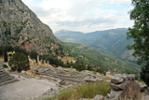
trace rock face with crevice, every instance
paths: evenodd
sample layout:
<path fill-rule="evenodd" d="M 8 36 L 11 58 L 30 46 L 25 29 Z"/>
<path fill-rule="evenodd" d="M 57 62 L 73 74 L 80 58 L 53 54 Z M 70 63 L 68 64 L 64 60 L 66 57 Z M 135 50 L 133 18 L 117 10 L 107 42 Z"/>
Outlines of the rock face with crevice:
<path fill-rule="evenodd" d="M 57 40 L 53 34 L 52 30 L 46 25 L 42 23 L 32 11 L 20 0 L 0 0 L 0 46 L 2 46 L 7 43 L 13 47 L 20 47 L 25 49 L 28 51 L 36 51 L 40 54 L 47 53 L 49 48 L 51 49 L 55 49 L 59 48 L 60 41 Z"/>

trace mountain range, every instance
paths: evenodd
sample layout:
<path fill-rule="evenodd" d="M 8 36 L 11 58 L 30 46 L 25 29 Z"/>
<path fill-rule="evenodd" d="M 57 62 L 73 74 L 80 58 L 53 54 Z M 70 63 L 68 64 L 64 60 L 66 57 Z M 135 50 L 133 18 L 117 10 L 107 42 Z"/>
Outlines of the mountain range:
<path fill-rule="evenodd" d="M 86 33 L 81 32 L 71 31 L 64 30 L 56 32 L 55 35 L 61 40 L 65 42 L 79 43 L 95 49 L 101 52 L 108 53 L 106 54 L 112 55 L 118 57 L 122 59 L 124 59 L 132 61 L 134 60 L 134 57 L 132 55 L 132 51 L 128 49 L 128 46 L 132 44 L 133 42 L 131 38 L 130 40 L 127 36 L 128 29 L 126 28 L 116 28 L 118 29 L 113 29 L 101 31 L 98 31 Z"/>

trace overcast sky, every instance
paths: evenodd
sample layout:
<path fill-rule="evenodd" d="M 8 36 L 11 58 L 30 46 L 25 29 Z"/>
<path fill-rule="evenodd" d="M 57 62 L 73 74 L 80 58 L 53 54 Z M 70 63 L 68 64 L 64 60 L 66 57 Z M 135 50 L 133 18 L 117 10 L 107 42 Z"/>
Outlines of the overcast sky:
<path fill-rule="evenodd" d="M 117 28 L 126 28 L 131 27 L 133 23 L 129 18 L 129 13 L 132 8 L 131 4 L 131 0 L 24 0 L 22 1 L 30 7 L 37 15 L 41 20 L 42 21 L 50 26 L 55 33 L 55 31 L 64 30 L 69 30 L 87 32 L 101 30 Z"/>

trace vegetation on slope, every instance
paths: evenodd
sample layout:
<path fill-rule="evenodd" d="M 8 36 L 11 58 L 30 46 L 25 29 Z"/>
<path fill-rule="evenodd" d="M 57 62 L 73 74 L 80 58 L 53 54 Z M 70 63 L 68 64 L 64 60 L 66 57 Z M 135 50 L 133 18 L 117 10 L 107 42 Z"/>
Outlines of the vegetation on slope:
<path fill-rule="evenodd" d="M 75 57 L 77 59 L 76 63 L 69 64 L 68 68 L 69 67 L 71 66 L 79 70 L 85 69 L 90 70 L 96 71 L 104 73 L 107 71 L 119 72 L 124 73 L 137 73 L 139 69 L 140 68 L 136 65 L 132 63 L 119 59 L 108 56 L 97 51 L 93 49 L 87 47 L 83 45 L 76 44 L 70 43 L 65 43 L 64 46 L 64 50 L 65 54 L 69 54 L 71 56 Z"/>

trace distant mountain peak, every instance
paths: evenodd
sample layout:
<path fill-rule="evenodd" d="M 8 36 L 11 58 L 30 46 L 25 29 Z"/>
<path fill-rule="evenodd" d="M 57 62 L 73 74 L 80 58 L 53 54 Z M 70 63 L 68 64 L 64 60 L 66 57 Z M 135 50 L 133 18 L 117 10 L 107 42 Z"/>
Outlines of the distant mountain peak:
<path fill-rule="evenodd" d="M 68 30 L 62 29 L 64 30 L 60 30 L 55 33 L 64 32 L 68 32 L 66 33 L 70 32 L 79 33 L 83 34 L 83 32 L 78 31 Z"/>

